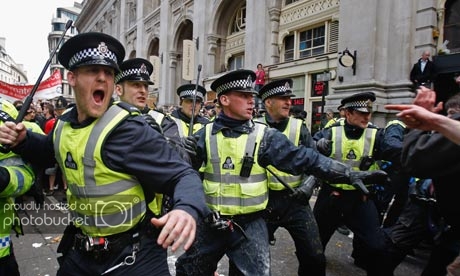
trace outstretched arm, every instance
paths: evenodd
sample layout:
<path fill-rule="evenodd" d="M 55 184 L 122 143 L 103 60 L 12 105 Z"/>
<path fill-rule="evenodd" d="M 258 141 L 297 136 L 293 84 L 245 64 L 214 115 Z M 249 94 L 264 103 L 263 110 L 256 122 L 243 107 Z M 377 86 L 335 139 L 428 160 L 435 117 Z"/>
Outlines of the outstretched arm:
<path fill-rule="evenodd" d="M 436 113 L 442 110 L 442 102 L 435 105 L 436 94 L 433 90 L 423 87 L 416 92 L 418 92 L 413 104 L 405 105 L 385 105 L 385 108 L 389 110 L 395 110 L 400 111 L 397 115 L 408 127 L 428 131 L 435 131 L 440 133 L 453 142 L 460 145 L 460 121 L 455 120 Z"/>

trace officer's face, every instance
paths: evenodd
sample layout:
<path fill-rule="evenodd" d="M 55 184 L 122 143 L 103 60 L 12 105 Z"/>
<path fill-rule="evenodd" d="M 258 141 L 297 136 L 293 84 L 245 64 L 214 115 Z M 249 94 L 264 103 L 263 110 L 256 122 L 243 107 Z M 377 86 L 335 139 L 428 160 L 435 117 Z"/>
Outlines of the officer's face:
<path fill-rule="evenodd" d="M 290 97 L 273 96 L 265 100 L 265 106 L 268 113 L 272 119 L 276 121 L 280 121 L 289 117 L 289 114 L 291 106 L 291 102 Z"/>
<path fill-rule="evenodd" d="M 145 107 L 147 101 L 148 89 L 148 83 L 139 81 L 124 81 L 120 84 L 116 84 L 116 92 L 119 97 L 121 101 L 126 102 L 137 107 L 137 108 L 141 109 Z"/>
<path fill-rule="evenodd" d="M 90 65 L 88 66 L 83 66 L 78 68 L 73 71 L 69 71 L 67 77 L 69 83 L 75 92 L 75 98 L 78 115 L 78 121 L 81 122 L 89 118 L 99 118 L 105 113 L 110 103 L 112 94 L 113 94 L 115 86 L 114 81 L 114 69 L 108 66 L 94 65 Z"/>
<path fill-rule="evenodd" d="M 351 110 L 347 109 L 346 112 L 346 119 L 349 124 L 360 128 L 363 129 L 367 127 L 370 121 L 372 113 L 362 112 L 354 110 Z"/>
<path fill-rule="evenodd" d="M 182 113 L 184 113 L 187 117 L 191 118 L 193 109 L 193 99 L 188 98 L 184 98 L 186 99 L 183 99 L 181 105 Z M 201 99 L 197 98 L 196 98 L 195 105 L 195 116 L 199 114 L 200 109 L 201 105 Z"/>
<path fill-rule="evenodd" d="M 231 118 L 238 120 L 248 120 L 252 119 L 253 110 L 254 110 L 255 101 L 254 97 L 252 93 L 234 91 L 230 91 L 220 96 L 220 100 L 224 114 Z"/>

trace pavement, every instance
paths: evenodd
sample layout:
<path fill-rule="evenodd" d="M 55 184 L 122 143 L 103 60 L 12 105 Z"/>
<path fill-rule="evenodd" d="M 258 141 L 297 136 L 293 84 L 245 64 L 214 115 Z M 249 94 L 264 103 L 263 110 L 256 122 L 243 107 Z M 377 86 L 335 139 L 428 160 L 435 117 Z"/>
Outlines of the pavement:
<path fill-rule="evenodd" d="M 47 197 L 44 206 L 37 210 L 32 201 L 26 201 L 25 210 L 20 215 L 26 235 L 12 238 L 16 256 L 22 276 L 44 276 L 55 275 L 59 266 L 57 260 L 58 255 L 56 251 L 68 218 L 68 212 L 60 202 L 64 197 L 63 192 L 58 192 L 51 196 Z M 346 236 L 336 232 L 332 238 L 326 249 L 327 265 L 327 276 L 346 276 L 351 275 L 362 276 L 367 275 L 364 271 L 353 264 L 353 260 L 350 256 L 352 249 L 352 234 Z M 297 261 L 293 242 L 286 230 L 281 228 L 274 234 L 277 240 L 276 245 L 271 247 L 272 271 L 273 276 L 283 275 L 292 276 L 297 275 Z M 408 256 L 395 272 L 394 276 L 420 275 L 428 255 L 428 251 L 416 250 L 414 256 Z M 175 275 L 174 262 L 184 252 L 180 250 L 174 253 L 169 252 L 168 259 L 171 275 Z M 227 276 L 228 266 L 228 261 L 225 256 L 219 264 L 217 271 L 220 276 Z M 310 202 L 314 203 L 314 196 Z"/>

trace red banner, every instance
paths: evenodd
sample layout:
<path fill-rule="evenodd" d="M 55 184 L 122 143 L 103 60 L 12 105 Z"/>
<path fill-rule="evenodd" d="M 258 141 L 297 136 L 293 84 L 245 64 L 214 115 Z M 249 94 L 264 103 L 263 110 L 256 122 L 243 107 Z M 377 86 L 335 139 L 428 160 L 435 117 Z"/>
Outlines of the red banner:
<path fill-rule="evenodd" d="M 61 75 L 59 70 L 55 70 L 53 74 L 48 78 L 40 83 L 39 87 L 35 93 L 34 100 L 43 99 L 52 99 L 58 97 L 62 95 L 62 80 Z M 24 100 L 30 93 L 32 91 L 33 85 L 15 85 L 9 84 L 5 82 L 0 81 L 0 97 L 4 98 L 9 101 L 13 102 L 17 100 Z"/>

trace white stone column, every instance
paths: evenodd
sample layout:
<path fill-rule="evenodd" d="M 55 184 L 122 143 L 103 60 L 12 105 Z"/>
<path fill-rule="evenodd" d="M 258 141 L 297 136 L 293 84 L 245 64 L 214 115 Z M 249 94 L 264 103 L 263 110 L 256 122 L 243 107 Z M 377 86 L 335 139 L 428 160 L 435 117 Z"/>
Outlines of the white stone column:
<path fill-rule="evenodd" d="M 328 99 L 340 99 L 353 93 L 368 91 L 376 92 L 377 100 L 374 106 L 374 111 L 381 112 L 386 112 L 383 106 L 390 97 L 398 97 L 400 101 L 404 101 L 411 96 L 408 78 L 412 61 L 409 57 L 413 46 L 411 42 L 411 34 L 414 30 L 411 18 L 413 12 L 412 1 L 388 0 L 384 1 L 374 0 L 342 0 L 340 6 L 339 49 L 339 53 L 347 49 L 353 54 L 356 50 L 356 74 L 351 67 L 344 67 L 339 64 L 337 66 L 337 74 L 343 81 L 336 80 L 333 86 L 334 92 Z"/>
<path fill-rule="evenodd" d="M 144 0 L 137 0 L 136 9 L 136 38 L 137 36 L 135 48 L 136 50 L 136 56 L 146 58 L 146 56 L 147 50 L 146 49 L 148 46 L 144 40 L 147 36 L 144 36 L 144 27 L 143 10 L 144 6 L 143 4 Z"/>
<path fill-rule="evenodd" d="M 258 63 L 266 64 L 270 62 L 270 45 L 271 41 L 270 38 L 271 32 L 267 32 L 267 26 L 270 26 L 270 18 L 268 14 L 267 1 L 262 1 L 246 1 L 246 25 L 245 48 L 245 61 L 244 68 L 251 70 L 255 70 Z"/>

